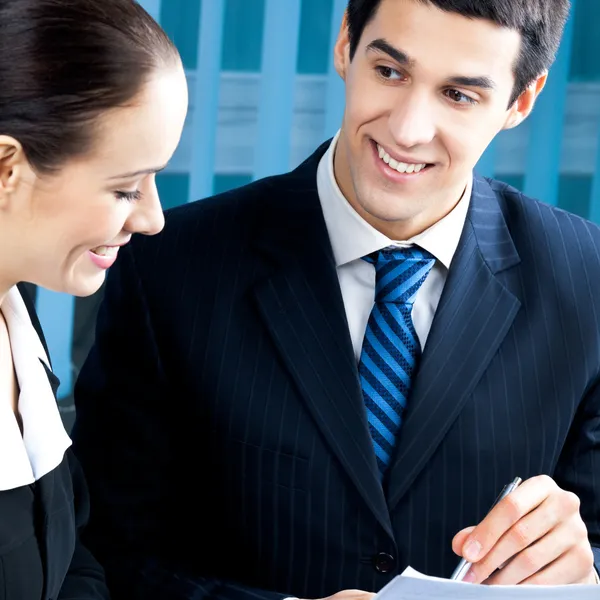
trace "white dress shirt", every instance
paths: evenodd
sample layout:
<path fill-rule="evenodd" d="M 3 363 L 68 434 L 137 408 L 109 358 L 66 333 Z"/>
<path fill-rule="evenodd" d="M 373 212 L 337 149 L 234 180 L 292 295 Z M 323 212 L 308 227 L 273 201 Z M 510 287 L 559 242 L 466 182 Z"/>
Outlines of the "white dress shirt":
<path fill-rule="evenodd" d="M 334 175 L 333 160 L 339 132 L 321 160 L 317 171 L 317 186 L 326 225 L 332 246 L 345 309 L 356 359 L 359 361 L 368 320 L 375 301 L 375 266 L 361 259 L 367 255 L 390 246 L 403 247 L 418 245 L 436 258 L 434 266 L 417 294 L 412 313 L 413 323 L 422 348 L 424 348 L 446 280 L 449 268 L 461 236 L 470 202 L 472 187 L 472 177 L 469 181 L 463 197 L 449 214 L 419 235 L 404 241 L 394 241 L 375 229 L 356 212 L 342 194 Z"/>
<path fill-rule="evenodd" d="M 14 413 L 10 399 L 0 398 L 0 490 L 8 490 L 33 483 L 55 468 L 62 462 L 65 452 L 72 443 L 62 423 L 53 391 L 41 361 L 49 366 L 48 358 L 37 332 L 34 328 L 23 300 L 17 288 L 13 287 L 6 296 L 0 308 L 6 321 L 14 365 L 19 387 L 18 409 L 22 420 L 23 434 Z"/>

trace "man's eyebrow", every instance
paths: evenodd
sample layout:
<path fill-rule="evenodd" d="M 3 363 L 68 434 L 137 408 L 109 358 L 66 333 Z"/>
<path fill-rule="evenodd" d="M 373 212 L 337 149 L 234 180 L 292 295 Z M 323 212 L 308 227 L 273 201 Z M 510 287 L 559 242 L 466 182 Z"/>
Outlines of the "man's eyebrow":
<path fill-rule="evenodd" d="M 384 39 L 380 38 L 371 42 L 367 47 L 367 51 L 386 54 L 399 64 L 412 68 L 417 63 L 408 54 L 392 45 Z M 489 76 L 461 76 L 457 75 L 449 78 L 448 83 L 453 85 L 491 90 L 498 89 L 496 84 Z"/>
<path fill-rule="evenodd" d="M 379 38 L 371 42 L 366 49 L 369 51 L 386 54 L 398 63 L 408 67 L 414 67 L 415 61 L 408 56 L 405 52 L 391 45 L 390 43 L 383 39 Z"/>
<path fill-rule="evenodd" d="M 486 76 L 453 76 L 448 79 L 448 84 L 464 87 L 472 87 L 490 90 L 495 90 L 497 87 L 496 83 L 490 78 Z"/>
<path fill-rule="evenodd" d="M 128 173 L 123 174 L 108 178 L 111 180 L 120 179 L 127 179 L 144 175 L 154 174 L 159 172 L 165 169 L 168 165 L 162 165 L 164 166 L 150 168 Z"/>

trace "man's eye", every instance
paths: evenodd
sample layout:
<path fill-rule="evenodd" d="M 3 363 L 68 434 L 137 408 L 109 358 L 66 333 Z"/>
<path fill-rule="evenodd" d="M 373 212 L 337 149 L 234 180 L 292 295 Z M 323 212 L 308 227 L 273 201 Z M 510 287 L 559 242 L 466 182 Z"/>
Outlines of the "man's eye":
<path fill-rule="evenodd" d="M 457 104 L 477 104 L 476 100 L 459 91 L 460 90 L 451 89 L 446 91 L 447 97 L 453 102 Z"/>
<path fill-rule="evenodd" d="M 401 74 L 396 70 L 386 66 L 376 66 L 376 70 L 380 77 L 386 80 L 397 80 L 403 78 Z"/>

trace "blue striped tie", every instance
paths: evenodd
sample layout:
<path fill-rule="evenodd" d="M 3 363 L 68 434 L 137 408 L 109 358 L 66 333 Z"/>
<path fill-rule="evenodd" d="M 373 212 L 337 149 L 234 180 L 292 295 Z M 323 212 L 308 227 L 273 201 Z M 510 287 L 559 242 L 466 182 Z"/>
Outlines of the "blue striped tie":
<path fill-rule="evenodd" d="M 376 266 L 376 286 L 375 303 L 369 318 L 361 353 L 359 371 L 370 431 L 373 441 L 378 464 L 382 478 L 387 468 L 401 423 L 421 350 L 411 317 L 413 304 L 418 291 L 435 263 L 435 257 L 418 247 L 404 248 L 387 248 L 363 258 Z"/>

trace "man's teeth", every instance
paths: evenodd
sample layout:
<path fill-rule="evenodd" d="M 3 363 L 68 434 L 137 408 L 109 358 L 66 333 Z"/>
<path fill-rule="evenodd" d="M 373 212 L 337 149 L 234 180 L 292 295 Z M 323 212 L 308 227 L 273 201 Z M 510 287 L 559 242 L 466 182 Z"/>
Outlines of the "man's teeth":
<path fill-rule="evenodd" d="M 116 246 L 112 247 L 106 246 L 102 246 L 92 250 L 92 252 L 100 256 L 114 257 L 118 254 L 119 247 Z"/>
<path fill-rule="evenodd" d="M 382 160 L 392 168 L 403 174 L 406 173 L 410 174 L 413 173 L 418 173 L 428 165 L 426 164 L 413 164 L 409 163 L 399 162 L 394 159 L 379 145 L 377 145 L 379 156 Z"/>

